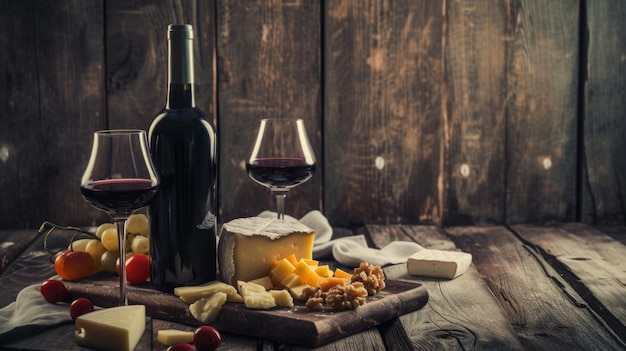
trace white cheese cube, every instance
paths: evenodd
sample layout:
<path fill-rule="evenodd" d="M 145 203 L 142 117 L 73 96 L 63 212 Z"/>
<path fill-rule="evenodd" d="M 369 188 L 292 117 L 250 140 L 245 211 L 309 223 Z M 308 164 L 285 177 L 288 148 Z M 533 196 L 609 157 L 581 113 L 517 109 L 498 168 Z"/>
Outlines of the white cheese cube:
<path fill-rule="evenodd" d="M 162 344 L 168 346 L 178 343 L 188 343 L 193 341 L 194 336 L 194 332 L 188 331 L 184 331 L 173 329 L 166 329 L 157 331 L 157 341 Z"/>
<path fill-rule="evenodd" d="M 410 275 L 438 278 L 452 279 L 457 277 L 464 273 L 470 266 L 472 259 L 471 254 L 463 252 L 453 251 L 447 251 L 431 249 L 425 249 L 419 251 L 407 259 L 407 270 Z"/>

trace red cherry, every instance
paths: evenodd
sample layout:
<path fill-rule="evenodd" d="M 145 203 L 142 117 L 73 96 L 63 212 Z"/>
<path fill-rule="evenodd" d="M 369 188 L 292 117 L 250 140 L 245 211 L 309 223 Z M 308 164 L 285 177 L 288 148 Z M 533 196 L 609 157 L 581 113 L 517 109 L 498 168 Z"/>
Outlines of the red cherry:
<path fill-rule="evenodd" d="M 94 306 L 92 302 L 86 298 L 78 298 L 71 303 L 69 310 L 71 318 L 74 320 L 78 317 L 84 314 L 94 311 Z"/>
<path fill-rule="evenodd" d="M 46 301 L 51 303 L 55 303 L 59 302 L 63 300 L 67 293 L 67 289 L 65 285 L 61 281 L 52 279 L 46 281 L 41 284 L 40 291 L 42 295 Z"/>
<path fill-rule="evenodd" d="M 217 349 L 221 344 L 222 340 L 219 331 L 215 328 L 211 326 L 201 326 L 195 330 L 194 335 L 194 345 L 198 350 L 203 351 L 213 351 Z"/>

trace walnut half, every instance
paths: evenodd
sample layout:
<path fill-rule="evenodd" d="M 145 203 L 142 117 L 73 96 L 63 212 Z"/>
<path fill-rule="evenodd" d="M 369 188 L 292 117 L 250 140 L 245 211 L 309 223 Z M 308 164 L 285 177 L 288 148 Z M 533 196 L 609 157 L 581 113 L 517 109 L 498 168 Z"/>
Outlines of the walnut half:
<path fill-rule="evenodd" d="M 338 310 L 355 309 L 364 304 L 367 296 L 367 291 L 361 282 L 354 282 L 345 286 L 338 285 L 330 289 L 329 290 L 325 302 L 331 307 Z"/>
<path fill-rule="evenodd" d="M 385 288 L 385 277 L 381 267 L 372 265 L 366 262 L 361 262 L 359 267 L 355 269 L 352 278 L 351 277 L 352 282 L 362 282 L 369 295 L 374 295 L 379 292 Z"/>

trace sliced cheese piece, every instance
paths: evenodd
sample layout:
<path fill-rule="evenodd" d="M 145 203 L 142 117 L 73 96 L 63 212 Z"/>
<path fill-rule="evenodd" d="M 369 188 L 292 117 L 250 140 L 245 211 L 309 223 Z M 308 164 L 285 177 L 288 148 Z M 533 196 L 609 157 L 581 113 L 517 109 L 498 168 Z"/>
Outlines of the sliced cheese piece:
<path fill-rule="evenodd" d="M 133 350 L 141 338 L 145 329 L 145 305 L 130 305 L 126 306 L 113 307 L 92 312 L 80 316 L 75 320 L 76 329 L 74 336 L 75 342 L 80 345 L 98 350 L 109 351 L 107 350 L 126 351 Z"/>
<path fill-rule="evenodd" d="M 311 287 L 307 284 L 304 284 L 295 286 L 287 288 L 290 294 L 291 294 L 294 299 L 303 301 L 304 299 L 304 289 L 309 288 Z"/>
<path fill-rule="evenodd" d="M 269 309 L 277 306 L 276 302 L 272 294 L 265 290 L 263 286 L 250 282 L 238 281 L 237 283 L 239 291 L 243 298 L 245 306 L 252 309 Z"/>
<path fill-rule="evenodd" d="M 272 308 L 277 306 L 276 302 L 274 298 L 271 293 L 265 291 L 261 293 L 257 292 L 251 293 L 243 296 L 245 307 L 252 309 L 261 309 L 263 310 Z"/>
<path fill-rule="evenodd" d="M 431 249 L 425 249 L 417 252 L 407 259 L 407 270 L 410 275 L 438 278 L 453 279 L 464 273 L 470 266 L 472 259 L 471 254 L 463 252 L 453 251 L 447 251 Z"/>
<path fill-rule="evenodd" d="M 165 329 L 157 331 L 157 341 L 162 344 L 168 346 L 178 343 L 186 343 L 193 342 L 194 332 L 188 331 L 184 331 L 173 329 Z"/>
<path fill-rule="evenodd" d="M 294 306 L 293 299 L 290 293 L 286 290 L 269 290 L 268 292 L 271 294 L 274 299 L 276 306 L 285 307 L 292 307 Z"/>
<path fill-rule="evenodd" d="M 218 262 L 221 278 L 225 282 L 235 286 L 238 280 L 249 281 L 268 275 L 272 265 L 276 261 L 293 254 L 298 259 L 311 259 L 314 239 L 314 231 L 308 227 L 296 221 L 283 221 L 275 219 L 256 217 L 236 219 L 224 224 L 220 236 L 218 247 Z"/>
<path fill-rule="evenodd" d="M 251 280 L 250 283 L 252 283 L 260 285 L 264 287 L 266 289 L 264 290 L 269 290 L 273 288 L 274 287 L 272 282 L 269 276 L 265 276 L 254 280 Z"/>
<path fill-rule="evenodd" d="M 217 316 L 221 310 L 222 306 L 226 303 L 227 299 L 227 295 L 222 292 L 217 292 L 212 295 L 200 299 L 189 306 L 189 310 L 193 317 L 199 321 L 203 323 L 208 323 L 214 320 Z"/>
<path fill-rule="evenodd" d="M 238 302 L 243 301 L 241 297 L 233 286 L 219 281 L 214 281 L 206 284 L 195 286 L 186 286 L 174 288 L 174 294 L 180 297 L 180 299 L 189 304 L 193 303 L 202 298 L 215 294 L 217 292 L 224 292 L 227 296 L 227 300 L 231 302 Z"/>

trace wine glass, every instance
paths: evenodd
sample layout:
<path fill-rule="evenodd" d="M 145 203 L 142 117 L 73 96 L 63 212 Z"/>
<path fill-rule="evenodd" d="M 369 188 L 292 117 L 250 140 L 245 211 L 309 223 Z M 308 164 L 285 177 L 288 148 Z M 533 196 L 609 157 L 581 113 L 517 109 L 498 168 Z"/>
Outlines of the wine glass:
<path fill-rule="evenodd" d="M 149 154 L 146 132 L 142 130 L 103 130 L 95 132 L 92 150 L 89 162 L 81 180 L 81 193 L 84 199 L 91 205 L 109 214 L 115 222 L 118 234 L 119 251 L 120 305 L 128 305 L 125 262 L 126 244 L 126 220 L 134 211 L 147 205 L 158 190 L 159 182 Z"/>
<path fill-rule="evenodd" d="M 246 169 L 250 177 L 256 182 L 270 189 L 276 198 L 278 219 L 284 220 L 284 205 L 287 192 L 292 188 L 310 179 L 316 170 L 316 159 L 307 136 L 303 120 L 299 118 L 271 118 L 261 120 L 257 136 L 250 156 L 246 163 Z"/>

